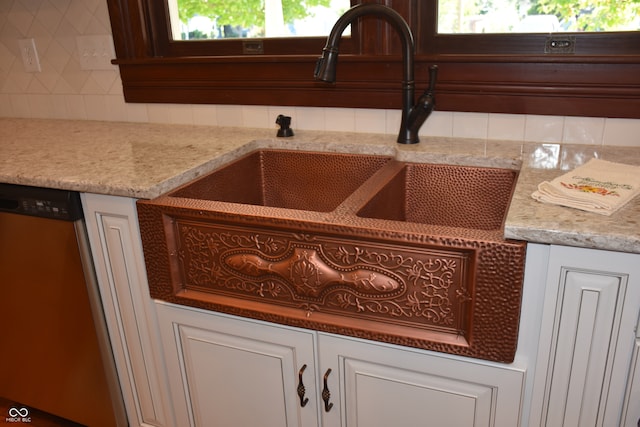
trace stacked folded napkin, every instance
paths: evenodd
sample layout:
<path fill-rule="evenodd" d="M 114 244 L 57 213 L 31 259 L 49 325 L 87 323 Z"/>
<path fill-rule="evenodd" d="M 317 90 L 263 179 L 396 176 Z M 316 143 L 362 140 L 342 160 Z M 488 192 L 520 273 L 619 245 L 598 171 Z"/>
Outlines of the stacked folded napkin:
<path fill-rule="evenodd" d="M 550 182 L 546 181 L 539 184 L 538 189 L 531 196 L 538 201 L 575 208 L 604 215 L 610 215 L 619 209 L 640 193 L 640 166 L 635 166 L 611 162 L 599 159 L 592 159 L 586 163 L 570 172 L 556 178 Z"/>

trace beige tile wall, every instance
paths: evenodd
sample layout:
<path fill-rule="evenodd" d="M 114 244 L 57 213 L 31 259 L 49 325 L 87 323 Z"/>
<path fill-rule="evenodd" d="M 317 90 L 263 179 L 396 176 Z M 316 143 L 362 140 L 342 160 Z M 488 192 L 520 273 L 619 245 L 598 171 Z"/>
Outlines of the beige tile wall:
<path fill-rule="evenodd" d="M 14 117 L 146 122 L 272 128 L 278 113 L 293 116 L 293 126 L 298 129 L 367 132 L 396 134 L 401 116 L 398 110 L 351 109 L 295 107 L 223 105 L 128 104 L 124 102 L 118 69 L 114 66 L 107 70 L 83 70 L 80 65 L 80 54 L 76 44 L 78 37 L 90 35 L 111 36 L 106 0 L 0 0 L 0 116 Z M 422 129 L 422 134 L 427 135 L 528 141 L 564 142 L 599 145 L 625 145 L 640 146 L 640 120 L 579 117 L 541 116 L 452 112 L 434 112 Z M 41 72 L 25 72 L 17 40 L 34 38 L 41 63 Z"/>

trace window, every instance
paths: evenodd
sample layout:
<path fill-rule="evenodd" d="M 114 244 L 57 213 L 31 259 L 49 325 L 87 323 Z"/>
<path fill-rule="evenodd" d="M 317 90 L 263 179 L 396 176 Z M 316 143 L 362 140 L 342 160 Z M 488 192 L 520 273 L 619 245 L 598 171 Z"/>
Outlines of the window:
<path fill-rule="evenodd" d="M 479 34 L 488 33 L 543 33 L 562 32 L 635 31 L 640 30 L 640 1 L 633 0 L 467 0 L 439 0 L 438 21 L 438 34 L 471 33 Z"/>
<path fill-rule="evenodd" d="M 324 9 L 324 14 L 312 6 L 307 7 L 304 12 L 287 13 L 287 4 L 300 3 L 295 0 L 248 0 L 241 2 L 230 0 L 219 2 L 228 6 L 214 6 L 208 17 L 193 15 L 193 11 L 181 15 L 180 2 L 188 4 L 201 3 L 196 0 L 140 0 L 146 4 L 145 8 L 150 27 L 147 31 L 152 41 L 152 56 L 157 57 L 214 56 L 243 55 L 284 55 L 315 54 L 320 53 L 331 27 L 323 34 L 308 35 L 303 37 L 282 34 L 292 32 L 295 15 L 300 17 L 316 13 L 329 20 L 351 7 L 352 0 L 309 0 L 311 4 L 326 3 L 330 6 Z M 189 31 L 189 23 L 194 17 L 197 22 L 209 21 L 204 28 Z M 237 10 L 237 5 L 254 7 L 245 13 Z M 345 52 L 352 52 L 351 41 L 347 39 L 345 45 Z M 267 29 L 267 20 L 281 20 L 280 26 L 270 23 Z M 264 6 L 274 3 L 279 5 L 268 8 Z M 135 0 L 123 0 L 132 4 Z M 277 19 L 266 15 L 277 16 Z M 304 26 L 298 22 L 299 28 Z M 288 22 L 284 23 L 285 15 Z"/>
<path fill-rule="evenodd" d="M 167 0 L 171 30 L 171 38 L 175 41 L 179 40 L 186 41 L 233 38 L 323 37 L 328 35 L 334 22 L 350 7 L 350 0 L 307 0 L 303 1 L 287 0 L 253 0 L 246 2 L 240 2 L 236 0 L 224 0 L 213 3 L 203 0 Z"/>
<path fill-rule="evenodd" d="M 333 87 L 313 80 L 313 68 L 325 41 L 325 37 L 235 39 L 191 42 L 174 41 L 167 4 L 160 1 L 144 0 L 107 0 L 109 7 L 125 97 L 128 102 L 215 103 L 383 108 L 400 108 L 401 63 L 399 42 L 392 29 L 381 20 L 366 17 L 352 25 L 352 36 L 341 40 L 337 82 Z M 442 110 L 640 118 L 640 31 L 604 32 L 566 32 L 488 33 L 476 34 L 439 29 L 443 4 L 454 0 L 377 0 L 401 12 L 412 28 L 416 41 L 416 77 L 418 90 L 427 87 L 428 66 L 436 62 L 440 68 L 437 90 L 437 109 Z"/>

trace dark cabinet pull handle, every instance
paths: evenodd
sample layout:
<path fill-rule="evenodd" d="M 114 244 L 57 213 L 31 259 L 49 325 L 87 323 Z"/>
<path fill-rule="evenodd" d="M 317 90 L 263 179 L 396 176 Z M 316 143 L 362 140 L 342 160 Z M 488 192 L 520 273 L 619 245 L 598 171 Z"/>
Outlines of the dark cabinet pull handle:
<path fill-rule="evenodd" d="M 301 407 L 305 407 L 308 402 L 309 398 L 305 398 L 305 391 L 306 393 L 305 387 L 303 383 L 303 373 L 307 367 L 307 366 L 308 365 L 304 364 L 299 371 L 299 382 L 297 388 L 297 393 L 300 399 L 300 405 Z"/>
<path fill-rule="evenodd" d="M 324 387 L 322 393 L 322 398 L 324 402 L 324 404 L 325 412 L 329 412 L 333 406 L 333 403 L 329 403 L 331 395 L 331 394 L 328 387 L 328 377 L 330 374 L 332 370 L 329 368 L 324 375 L 323 384 L 324 382 Z"/>

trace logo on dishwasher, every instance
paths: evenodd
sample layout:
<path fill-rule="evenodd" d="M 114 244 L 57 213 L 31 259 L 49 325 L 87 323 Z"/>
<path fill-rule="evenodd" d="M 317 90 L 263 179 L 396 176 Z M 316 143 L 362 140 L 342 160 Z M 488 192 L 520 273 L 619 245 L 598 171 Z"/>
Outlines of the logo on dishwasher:
<path fill-rule="evenodd" d="M 31 423 L 31 418 L 29 415 L 29 409 L 25 407 L 14 407 L 9 408 L 8 412 L 8 416 L 5 420 L 6 423 Z"/>

